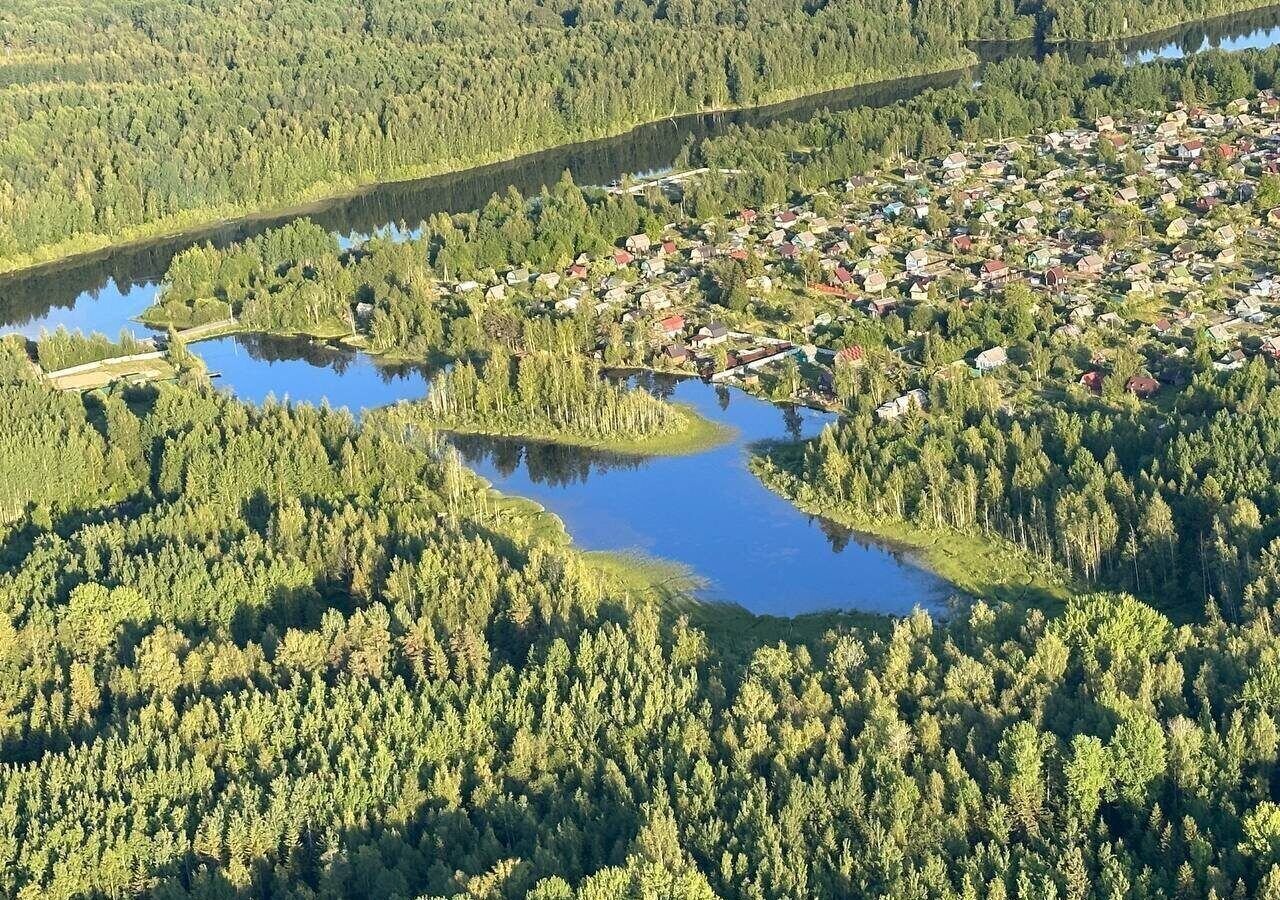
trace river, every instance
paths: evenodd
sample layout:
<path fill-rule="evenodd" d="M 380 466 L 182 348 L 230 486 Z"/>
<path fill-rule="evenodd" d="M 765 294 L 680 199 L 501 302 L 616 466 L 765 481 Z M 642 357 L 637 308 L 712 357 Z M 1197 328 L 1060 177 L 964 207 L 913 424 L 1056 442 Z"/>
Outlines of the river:
<path fill-rule="evenodd" d="M 803 513 L 766 490 L 746 468 L 747 445 L 755 441 L 812 437 L 831 417 L 818 413 L 781 408 L 738 392 L 689 380 L 646 384 L 735 429 L 733 441 L 709 451 L 682 457 L 641 459 L 487 438 L 454 439 L 469 464 L 504 492 L 534 498 L 561 517 L 578 545 L 588 549 L 631 550 L 681 563 L 703 579 L 702 597 L 739 603 L 753 612 L 788 616 L 838 607 L 902 615 L 917 606 L 939 610 L 950 591 L 946 584 L 900 552 Z M 402 234 L 434 212 L 471 210 L 511 184 L 526 194 L 554 181 L 567 168 L 579 183 L 606 183 L 624 175 L 668 168 L 687 143 L 735 126 L 810 116 L 820 110 L 892 103 L 931 87 L 976 77 L 968 70 L 840 91 L 762 109 L 683 117 L 642 127 L 621 137 L 558 149 L 462 173 L 384 186 L 316 208 L 310 217 L 350 242 L 378 232 Z M 132 320 L 151 303 L 172 255 L 194 242 L 231 243 L 279 222 L 261 217 L 142 247 L 129 248 L 0 279 L 0 331 L 16 330 L 33 337 L 58 326 L 115 334 L 123 328 L 143 330 Z M 194 345 L 223 387 L 254 403 L 272 396 L 361 410 L 425 395 L 429 375 L 419 366 L 385 366 L 365 355 L 304 341 L 238 335 Z M 1272 8 L 1126 42 L 1120 48 L 1132 62 L 1175 58 L 1213 46 L 1232 50 L 1280 43 L 1280 8 Z M 1040 47 L 1005 44 L 979 47 L 983 59 L 1039 55 Z"/>

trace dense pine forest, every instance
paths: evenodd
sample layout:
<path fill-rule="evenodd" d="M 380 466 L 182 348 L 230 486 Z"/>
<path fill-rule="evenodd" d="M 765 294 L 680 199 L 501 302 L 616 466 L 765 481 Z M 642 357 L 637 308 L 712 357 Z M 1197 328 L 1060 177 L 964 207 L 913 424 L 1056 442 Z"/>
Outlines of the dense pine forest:
<path fill-rule="evenodd" d="M 704 605 L 571 546 L 554 521 L 489 490 L 406 408 L 355 418 L 320 406 L 239 403 L 191 367 L 171 382 L 68 394 L 51 389 L 39 371 L 138 349 L 134 342 L 54 333 L 36 345 L 0 340 L 0 892 L 14 898 L 534 898 L 540 900 L 859 897 L 1018 900 L 1280 899 L 1280 646 L 1278 642 L 1280 378 L 1259 364 L 1214 374 L 1201 347 L 1187 362 L 1191 383 L 1158 412 L 1105 391 L 1108 409 L 1068 393 L 1049 405 L 1010 412 L 979 380 L 934 383 L 930 415 L 872 425 L 874 385 L 841 383 L 846 419 L 807 447 L 768 448 L 771 482 L 810 507 L 996 536 L 1072 575 L 1079 590 L 1051 610 L 972 597 L 945 619 L 825 615 L 782 621 Z M 114 234 L 185 211 L 289 198 L 319 182 L 476 158 L 619 123 L 644 89 L 653 108 L 751 100 L 810 78 L 843 78 L 905 58 L 892 29 L 908 20 L 920 59 L 941 59 L 1002 21 L 1028 30 L 1070 17 L 1117 34 L 1133 21 L 1062 2 L 1035 9 L 891 4 L 849 28 L 840 5 L 579 7 L 153 3 L 1 9 L 0 256 L 12 261 L 78 233 Z M 532 198 L 500 194 L 475 213 L 434 217 L 412 241 L 376 239 L 350 250 L 306 220 L 222 250 L 198 246 L 176 257 L 148 321 L 181 328 L 235 317 L 245 329 L 351 338 L 375 353 L 452 363 L 435 414 L 503 428 L 542 415 L 546 425 L 640 434 L 668 425 L 669 405 L 607 386 L 586 357 L 632 363 L 618 322 L 601 349 L 592 313 L 530 315 L 532 292 L 460 291 L 458 281 L 525 266 L 553 271 L 631 235 L 805 196 L 896 155 L 936 156 L 961 138 L 997 138 L 1175 100 L 1216 103 L 1276 85 L 1280 51 L 1126 69 L 1115 61 L 1000 63 L 976 86 L 716 139 L 688 158 L 744 172 L 693 186 L 681 200 L 603 196 L 564 180 Z M 1026 353 L 1028 379 L 1058 369 L 1026 296 L 1008 289 L 943 320 L 833 323 L 822 340 L 882 353 L 914 330 L 935 362 L 999 341 Z M 750 262 L 716 267 L 704 288 L 727 317 L 738 313 Z M 750 89 L 720 64 L 751 46 Z M 726 81 L 690 84 L 698 67 Z"/>
<path fill-rule="evenodd" d="M 693 415 L 643 390 L 633 390 L 602 378 L 597 364 L 578 353 L 568 334 L 548 350 L 538 351 L 511 359 L 501 352 L 490 355 L 479 373 L 469 362 L 460 363 L 434 377 L 426 400 L 416 411 L 427 424 L 462 432 L 479 431 L 509 435 L 520 434 L 584 440 L 588 442 L 669 437 L 690 428 Z"/>
<path fill-rule="evenodd" d="M 424 4 L 405 0 L 375 0 L 354 6 L 334 0 L 213 3 L 199 0 L 57 3 L 17 0 L 0 11 L 0 267 L 9 268 L 127 238 L 331 194 L 373 180 L 450 170 L 623 129 L 633 124 L 692 110 L 740 105 L 968 64 L 975 59 L 964 41 L 1031 37 L 1037 33 L 1079 40 L 1105 39 L 1256 5 L 1248 0 L 1165 0 L 1156 12 L 1109 0 L 1017 4 L 1004 0 L 901 4 L 881 0 L 793 3 L 670 0 L 611 4 L 522 0 Z"/>
<path fill-rule="evenodd" d="M 867 520 L 906 521 L 927 528 L 996 533 L 1027 551 L 1066 568 L 1084 580 L 1115 585 L 1175 609 L 1181 603 L 1198 613 L 1207 602 L 1237 621 L 1247 609 L 1274 607 L 1280 576 L 1279 510 L 1275 493 L 1280 383 L 1261 360 L 1223 379 L 1206 364 L 1169 414 L 1132 403 L 1109 412 L 1062 396 L 1025 415 L 1004 413 L 984 386 L 939 381 L 933 389 L 938 415 L 873 428 L 871 415 L 857 416 L 811 445 L 802 463 L 788 457 L 774 462 L 795 471 L 802 482 L 782 481 L 807 502 L 833 512 L 842 508 Z"/>
<path fill-rule="evenodd" d="M 1 496 L 27 500 L 7 505 L 0 584 L 0 653 L 4 701 L 0 889 L 10 897 L 812 897 L 1280 897 L 1280 811 L 1271 800 L 1277 748 L 1275 640 L 1267 607 L 1178 628 L 1143 604 L 1109 595 L 1082 596 L 1057 616 L 980 604 L 944 625 L 919 614 L 890 626 L 818 619 L 781 641 L 781 629 L 732 634 L 710 614 L 690 622 L 551 541 L 416 434 L 312 407 L 248 407 L 195 382 L 77 396 L 50 392 L 16 350 L 4 356 Z"/>

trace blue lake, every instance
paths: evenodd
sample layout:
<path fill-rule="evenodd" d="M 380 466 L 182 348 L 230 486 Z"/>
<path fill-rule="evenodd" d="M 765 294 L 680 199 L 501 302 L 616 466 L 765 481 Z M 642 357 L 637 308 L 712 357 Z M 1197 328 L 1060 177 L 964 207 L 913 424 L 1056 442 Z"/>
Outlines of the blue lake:
<path fill-rule="evenodd" d="M 424 367 L 408 365 L 382 365 L 366 354 L 351 352 L 322 343 L 255 335 L 236 335 L 190 345 L 216 377 L 215 384 L 252 403 L 260 403 L 269 398 L 300 402 L 325 403 L 334 408 L 345 407 L 358 417 L 362 410 L 391 404 L 400 400 L 421 399 L 427 393 L 428 381 Z"/>
<path fill-rule="evenodd" d="M 809 410 L 780 407 L 735 390 L 713 387 L 695 379 L 645 378 L 643 387 L 696 408 L 700 413 L 733 429 L 733 439 L 708 451 L 679 457 L 633 457 L 521 441 L 472 436 L 450 437 L 468 464 L 502 492 L 534 499 L 561 517 L 579 548 L 628 551 L 681 563 L 704 582 L 699 594 L 705 598 L 735 602 L 754 612 L 787 616 L 839 607 L 903 615 L 918 606 L 940 610 L 951 593 L 950 586 L 892 549 L 864 539 L 835 524 L 805 514 L 765 488 L 747 468 L 748 445 L 758 440 L 789 440 L 813 437 L 834 417 Z M 430 381 L 422 366 L 383 366 L 368 356 L 315 342 L 254 336 L 232 336 L 191 345 L 218 377 L 215 383 L 254 403 L 273 398 L 345 407 L 358 416 L 362 410 L 425 396 Z"/>
<path fill-rule="evenodd" d="M 862 538 L 831 522 L 806 515 L 766 488 L 747 468 L 748 446 L 755 441 L 812 438 L 835 417 L 805 409 L 783 408 L 733 389 L 713 387 L 695 379 L 660 379 L 650 388 L 736 430 L 733 440 L 707 451 L 685 456 L 636 459 L 519 441 L 463 437 L 453 439 L 468 464 L 506 493 L 533 498 L 560 515 L 578 545 L 587 549 L 628 550 L 685 564 L 706 581 L 702 596 L 739 603 L 754 612 L 783 616 L 838 607 L 902 615 L 916 606 L 939 608 L 951 592 L 947 584 L 889 548 Z"/>

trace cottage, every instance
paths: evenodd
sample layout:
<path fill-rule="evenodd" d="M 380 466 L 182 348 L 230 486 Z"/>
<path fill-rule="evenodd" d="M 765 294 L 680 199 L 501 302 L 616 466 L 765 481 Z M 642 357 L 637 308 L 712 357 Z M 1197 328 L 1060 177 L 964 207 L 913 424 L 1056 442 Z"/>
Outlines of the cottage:
<path fill-rule="evenodd" d="M 1102 257 L 1097 254 L 1088 254 L 1079 260 L 1077 264 L 1077 269 L 1081 274 L 1089 276 L 1098 276 L 1103 273 L 1105 266 L 1105 262 Z"/>
<path fill-rule="evenodd" d="M 984 261 L 979 268 L 979 276 L 982 281 L 986 283 L 993 283 L 1001 281 L 1007 278 L 1009 274 L 1009 270 L 1007 264 L 1001 260 L 995 259 Z"/>
<path fill-rule="evenodd" d="M 668 337 L 673 337 L 679 334 L 685 328 L 685 321 L 683 316 L 677 314 L 666 317 L 659 321 L 658 326 L 662 333 Z"/>
<path fill-rule="evenodd" d="M 644 233 L 639 233 L 627 237 L 624 243 L 625 249 L 629 251 L 633 254 L 641 254 L 648 253 L 651 247 L 651 241 L 648 235 Z"/>
<path fill-rule="evenodd" d="M 1138 190 L 1132 186 L 1127 186 L 1117 192 L 1117 200 L 1122 203 L 1135 204 L 1139 201 L 1140 197 Z"/>
<path fill-rule="evenodd" d="M 1232 371 L 1237 370 L 1243 367 L 1245 359 L 1244 353 L 1238 348 L 1225 354 L 1213 363 L 1213 368 L 1218 371 Z"/>
<path fill-rule="evenodd" d="M 1100 395 L 1103 389 L 1104 377 L 1103 372 L 1096 370 L 1092 370 L 1081 375 L 1078 383 L 1093 393 Z"/>
<path fill-rule="evenodd" d="M 836 352 L 834 361 L 838 365 L 849 365 L 856 366 L 861 365 L 864 361 L 865 354 L 863 348 L 859 345 L 855 344 L 841 349 Z"/>
<path fill-rule="evenodd" d="M 891 297 L 887 298 L 878 298 L 869 302 L 868 307 L 868 312 L 874 317 L 882 317 L 897 308 L 899 304 L 897 299 Z"/>
<path fill-rule="evenodd" d="M 862 289 L 867 293 L 880 293 L 884 291 L 887 285 L 887 280 L 883 273 L 876 271 L 871 271 L 864 277 Z"/>
<path fill-rule="evenodd" d="M 1189 225 L 1185 218 L 1179 217 L 1171 221 L 1165 228 L 1165 235 L 1171 239 L 1178 240 L 1186 236 L 1189 232 Z"/>
<path fill-rule="evenodd" d="M 664 310 L 671 306 L 671 302 L 664 290 L 660 288 L 653 288 L 646 291 L 641 295 L 639 300 L 641 308 L 653 312 Z"/>
<path fill-rule="evenodd" d="M 1042 247 L 1029 252 L 1026 257 L 1026 264 L 1029 269 L 1040 271 L 1044 271 L 1054 264 L 1054 253 L 1050 248 Z"/>
<path fill-rule="evenodd" d="M 929 265 L 929 256 L 927 251 L 923 248 L 917 248 L 906 254 L 905 261 L 905 265 L 908 272 L 917 272 L 925 268 Z"/>
<path fill-rule="evenodd" d="M 983 351 L 975 357 L 975 367 L 982 372 L 988 372 L 1006 365 L 1008 361 L 1007 351 L 1004 347 L 996 346 Z"/>
<path fill-rule="evenodd" d="M 1214 342 L 1222 344 L 1229 343 L 1232 339 L 1231 331 L 1226 323 L 1218 323 L 1207 328 L 1206 333 Z"/>
<path fill-rule="evenodd" d="M 687 361 L 690 357 L 690 353 L 688 349 L 677 343 L 665 345 L 662 351 L 664 358 L 672 362 L 682 362 Z"/>
<path fill-rule="evenodd" d="M 922 409 L 926 407 L 927 397 L 921 389 L 915 389 L 894 399 L 881 404 L 876 410 L 877 415 L 883 422 L 895 419 L 912 409 Z"/>
<path fill-rule="evenodd" d="M 723 343 L 729 338 L 729 330 L 724 324 L 712 322 L 699 328 L 689 343 L 695 348 L 702 349 Z"/>
<path fill-rule="evenodd" d="M 1153 396 L 1159 391 L 1160 385 L 1156 379 L 1148 375 L 1134 375 L 1127 380 L 1125 387 L 1126 391 L 1133 394 L 1141 399 L 1147 399 Z"/>
<path fill-rule="evenodd" d="M 1065 268 L 1060 265 L 1056 265 L 1049 268 L 1045 274 L 1045 285 L 1052 289 L 1059 289 L 1065 286 L 1068 277 Z"/>

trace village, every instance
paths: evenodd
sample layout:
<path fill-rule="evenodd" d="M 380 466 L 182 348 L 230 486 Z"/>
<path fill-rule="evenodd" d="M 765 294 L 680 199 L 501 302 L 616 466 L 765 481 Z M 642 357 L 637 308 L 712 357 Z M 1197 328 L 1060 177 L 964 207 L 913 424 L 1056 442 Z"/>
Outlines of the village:
<path fill-rule="evenodd" d="M 509 271 L 493 285 L 457 284 L 458 292 L 484 291 L 491 301 L 522 296 L 565 315 L 594 314 L 600 324 L 600 358 L 606 366 L 635 365 L 694 374 L 780 399 L 833 409 L 866 407 L 885 420 L 928 405 L 930 380 L 964 375 L 1002 379 L 1002 392 L 1013 398 L 1031 369 L 1048 370 L 1070 390 L 1156 403 L 1202 368 L 1238 369 L 1252 356 L 1280 359 L 1280 249 L 1280 99 L 1265 92 L 1216 109 L 1186 107 L 1124 119 L 1102 116 L 1088 126 L 984 145 L 962 144 L 931 160 L 898 159 L 880 171 L 856 176 L 793 207 L 741 211 L 722 220 L 666 226 L 661 234 L 633 234 L 604 258 L 582 256 L 562 272 Z"/>

